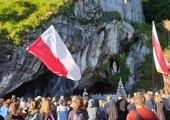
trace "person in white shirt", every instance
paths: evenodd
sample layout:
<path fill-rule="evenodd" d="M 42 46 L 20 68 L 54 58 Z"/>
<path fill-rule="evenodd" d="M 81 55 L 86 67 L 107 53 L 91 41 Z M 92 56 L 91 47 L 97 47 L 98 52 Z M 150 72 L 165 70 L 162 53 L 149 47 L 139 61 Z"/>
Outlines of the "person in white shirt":
<path fill-rule="evenodd" d="M 66 105 L 64 100 L 62 99 L 60 99 L 59 102 L 59 106 L 57 106 L 57 113 L 58 117 L 57 120 L 67 120 L 67 117 L 69 109 Z"/>

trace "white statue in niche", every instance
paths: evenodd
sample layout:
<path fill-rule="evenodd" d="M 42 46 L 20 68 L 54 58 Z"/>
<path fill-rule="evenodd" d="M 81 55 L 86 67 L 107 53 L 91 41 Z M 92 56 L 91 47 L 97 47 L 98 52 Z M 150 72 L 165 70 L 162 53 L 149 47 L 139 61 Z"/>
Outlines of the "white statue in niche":
<path fill-rule="evenodd" d="M 116 61 L 114 61 L 112 65 L 112 69 L 113 67 L 112 72 L 113 74 L 117 73 L 117 68 L 118 70 Z"/>

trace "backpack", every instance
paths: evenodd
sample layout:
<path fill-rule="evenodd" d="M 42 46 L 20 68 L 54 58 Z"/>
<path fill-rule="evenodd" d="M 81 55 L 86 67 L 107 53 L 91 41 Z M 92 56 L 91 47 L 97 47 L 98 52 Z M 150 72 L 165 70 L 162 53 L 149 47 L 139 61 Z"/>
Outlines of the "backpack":
<path fill-rule="evenodd" d="M 34 114 L 29 114 L 28 116 L 28 120 L 38 120 L 38 116 L 39 112 L 38 112 Z"/>
<path fill-rule="evenodd" d="M 53 116 L 54 115 L 49 114 L 46 119 L 47 120 L 55 120 Z"/>

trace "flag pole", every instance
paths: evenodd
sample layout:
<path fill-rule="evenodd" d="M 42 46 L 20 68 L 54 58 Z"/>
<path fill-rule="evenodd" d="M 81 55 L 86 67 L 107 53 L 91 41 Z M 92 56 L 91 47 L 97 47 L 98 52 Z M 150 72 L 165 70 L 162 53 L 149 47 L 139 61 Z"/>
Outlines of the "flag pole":
<path fill-rule="evenodd" d="M 152 46 L 152 91 L 154 94 L 154 66 L 155 68 L 154 63 L 155 65 L 154 61 L 153 48 Z M 151 42 L 152 40 L 152 32 L 151 34 Z M 154 24 L 154 21 L 152 21 L 152 24 Z"/>
<path fill-rule="evenodd" d="M 154 93 L 154 66 L 155 68 L 154 63 L 154 57 L 152 55 L 152 90 Z"/>

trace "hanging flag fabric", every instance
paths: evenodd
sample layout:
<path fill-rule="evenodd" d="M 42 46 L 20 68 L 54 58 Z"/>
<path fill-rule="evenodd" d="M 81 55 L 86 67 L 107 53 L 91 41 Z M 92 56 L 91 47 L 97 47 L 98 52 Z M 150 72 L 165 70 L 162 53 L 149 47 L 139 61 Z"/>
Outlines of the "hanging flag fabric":
<path fill-rule="evenodd" d="M 163 52 L 160 45 L 157 35 L 157 34 L 154 23 L 153 21 L 152 34 L 152 38 L 153 52 L 154 59 L 156 68 L 159 73 L 168 74 L 170 75 L 170 71 L 168 69 L 168 63 L 163 54 Z"/>
<path fill-rule="evenodd" d="M 169 76 L 166 74 L 162 74 L 163 76 L 164 82 L 168 89 L 170 89 L 170 84 L 168 78 Z"/>
<path fill-rule="evenodd" d="M 157 72 L 162 73 L 165 85 L 169 88 L 167 89 L 170 89 L 170 84 L 168 78 L 169 74 L 170 76 L 170 71 L 168 69 L 168 63 L 166 59 L 163 54 L 163 52 L 160 45 L 157 34 L 156 29 L 153 21 L 152 32 L 152 37 L 153 53 L 154 59 Z"/>
<path fill-rule="evenodd" d="M 75 62 L 67 48 L 56 30 L 52 24 L 41 36 L 37 38 L 37 39 L 32 45 L 28 46 L 26 50 L 32 54 L 37 57 L 46 65 L 49 70 L 56 74 L 60 76 L 66 77 L 69 79 L 75 80 L 79 80 L 81 79 L 81 75 L 79 67 Z"/>

